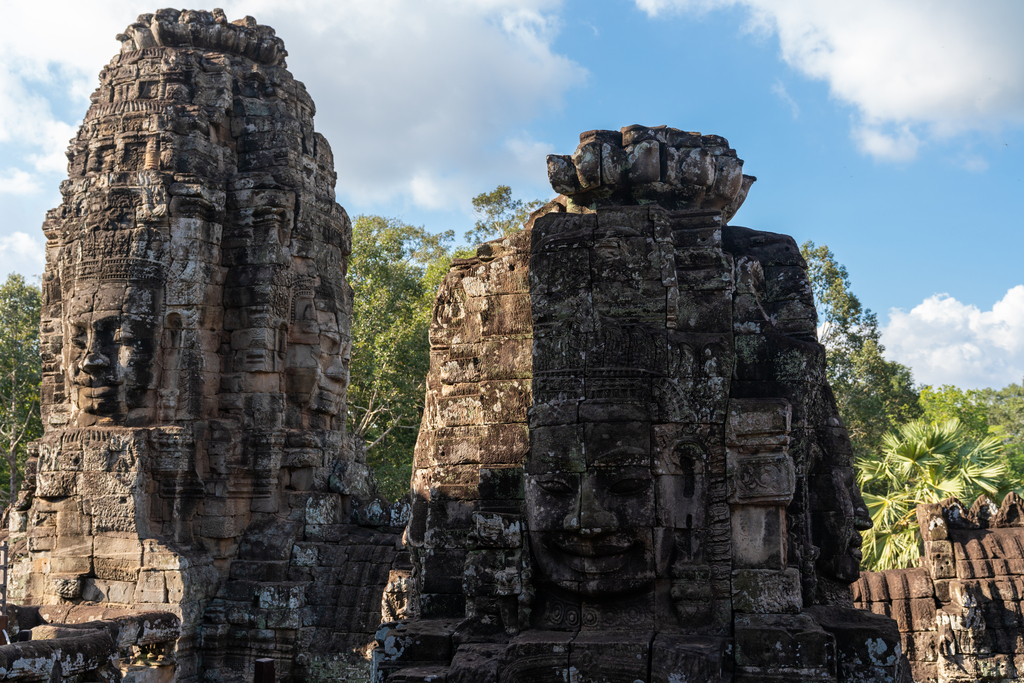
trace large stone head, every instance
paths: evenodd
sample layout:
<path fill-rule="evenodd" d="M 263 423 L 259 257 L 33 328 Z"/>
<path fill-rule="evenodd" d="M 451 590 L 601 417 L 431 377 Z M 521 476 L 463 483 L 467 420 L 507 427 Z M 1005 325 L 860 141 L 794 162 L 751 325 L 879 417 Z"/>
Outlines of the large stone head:
<path fill-rule="evenodd" d="M 79 287 L 70 300 L 65 318 L 65 364 L 67 371 L 68 392 L 77 415 L 77 425 L 144 423 L 154 400 L 155 380 L 160 376 L 157 355 L 161 334 L 161 289 L 144 283 L 102 281 L 90 286 Z"/>
<path fill-rule="evenodd" d="M 83 233 L 63 244 L 57 268 L 63 288 L 60 327 L 63 342 L 64 394 L 70 398 L 73 424 L 78 426 L 101 425 L 139 425 L 151 421 L 157 402 L 157 391 L 161 374 L 160 349 L 162 342 L 164 303 L 162 240 L 158 233 L 141 227 L 127 228 L 106 221 L 93 231 Z"/>
<path fill-rule="evenodd" d="M 525 479 L 527 512 L 531 551 L 542 579 L 568 591 L 591 597 L 625 592 L 650 585 L 654 579 L 655 477 L 651 469 L 650 417 L 640 404 L 615 400 L 607 401 L 584 401 L 579 405 L 583 417 L 568 424 L 537 426 L 531 430 L 531 459 Z"/>
<path fill-rule="evenodd" d="M 548 157 L 549 178 L 560 195 L 531 219 L 525 232 L 480 246 L 476 258 L 455 261 L 438 296 L 431 332 L 431 369 L 413 479 L 413 510 L 408 537 L 417 554 L 424 617 L 494 614 L 513 629 L 515 603 L 532 605 L 528 619 L 535 628 L 570 630 L 596 624 L 648 624 L 697 633 L 729 633 L 736 591 L 770 577 L 792 606 L 839 600 L 842 586 L 856 576 L 865 511 L 853 479 L 848 440 L 825 377 L 824 350 L 816 338 L 816 315 L 805 263 L 793 238 L 728 225 L 754 181 L 723 137 L 632 125 L 620 131 L 584 132 L 575 154 Z M 836 593 L 814 592 L 828 581 L 840 587 Z"/>
<path fill-rule="evenodd" d="M 69 180 L 62 185 L 63 202 L 47 219 L 48 261 L 44 282 L 43 345 L 59 362 L 44 367 L 43 413 L 50 427 L 103 425 L 142 426 L 215 418 L 238 419 L 246 429 L 298 428 L 337 431 L 343 430 L 351 293 L 344 279 L 351 223 L 335 200 L 331 146 L 312 128 L 315 108 L 306 90 L 286 71 L 284 46 L 272 29 L 247 18 L 230 24 L 222 12 L 162 10 L 142 16 L 119 36 L 123 51 L 100 73 L 100 87 L 69 152 Z"/>
<path fill-rule="evenodd" d="M 554 214 L 540 219 L 534 224 L 530 270 L 534 327 L 533 362 L 533 405 L 529 413 L 530 455 L 525 467 L 526 512 L 530 547 L 540 582 L 592 601 L 660 588 L 686 610 L 693 606 L 707 615 L 710 599 L 706 473 L 711 465 L 721 467 L 722 434 L 732 353 L 727 338 L 713 323 L 699 334 L 678 323 L 677 257 L 681 255 L 664 215 L 638 205 L 581 214 Z"/>
<path fill-rule="evenodd" d="M 322 292 L 318 297 L 316 285 L 319 279 L 300 279 L 293 288 L 292 293 L 285 376 L 286 387 L 293 409 L 298 411 L 296 424 L 301 424 L 304 413 L 306 425 L 329 429 L 344 419 L 344 410 L 349 377 L 349 364 L 351 343 L 344 325 L 340 325 L 337 310 L 344 302 L 331 300 L 325 301 Z M 330 282 L 325 273 L 323 281 Z"/>

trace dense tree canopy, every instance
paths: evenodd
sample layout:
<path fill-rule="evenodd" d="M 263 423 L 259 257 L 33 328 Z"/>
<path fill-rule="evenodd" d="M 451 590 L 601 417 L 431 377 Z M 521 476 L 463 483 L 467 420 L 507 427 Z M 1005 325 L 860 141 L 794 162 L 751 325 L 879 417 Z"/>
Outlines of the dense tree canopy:
<path fill-rule="evenodd" d="M 354 291 L 352 330 L 351 378 L 348 393 L 349 431 L 365 443 L 369 463 L 375 468 L 381 493 L 393 499 L 407 490 L 411 473 L 411 457 L 422 413 L 425 377 L 429 366 L 429 345 L 427 337 L 433 298 L 443 270 L 441 264 L 449 260 L 448 244 L 453 236 L 452 231 L 433 235 L 421 227 L 410 226 L 396 219 L 365 215 L 357 217 L 353 227 L 353 247 L 348 266 L 348 279 Z"/>
<path fill-rule="evenodd" d="M 39 406 L 41 374 L 39 338 L 40 310 L 40 288 L 34 285 L 27 284 L 23 276 L 12 273 L 0 287 L 0 441 L 5 457 L 4 462 L 9 488 L 4 496 L 9 502 L 16 496 L 19 471 L 25 461 L 27 443 L 43 434 Z"/>
<path fill-rule="evenodd" d="M 984 404 L 990 433 L 1001 439 L 1006 447 L 1006 457 L 1011 475 L 1018 484 L 1024 480 L 1024 380 L 1019 384 L 1011 384 L 999 390 L 989 388 L 980 390 L 980 401 Z"/>
<path fill-rule="evenodd" d="M 808 264 L 809 274 L 819 315 L 819 339 L 826 349 L 827 376 L 858 457 L 868 457 L 881 451 L 883 435 L 906 421 L 920 416 L 922 411 L 910 368 L 885 358 L 876 315 L 863 307 L 851 290 L 849 275 L 826 245 L 818 246 L 809 241 L 802 244 L 801 251 Z"/>
<path fill-rule="evenodd" d="M 963 390 L 951 385 L 943 385 L 937 388 L 929 385 L 922 385 L 920 389 L 920 404 L 923 411 L 923 419 L 935 423 L 956 419 L 960 421 L 963 431 L 970 438 L 979 441 L 990 435 L 989 408 L 985 401 L 984 392 L 977 390 Z"/>
<path fill-rule="evenodd" d="M 476 244 L 521 230 L 531 212 L 543 205 L 541 200 L 525 201 L 521 199 L 513 199 L 511 188 L 505 185 L 499 185 L 494 191 L 477 195 L 472 201 L 475 212 L 478 218 L 473 229 L 466 233 L 465 237 L 468 244 Z"/>

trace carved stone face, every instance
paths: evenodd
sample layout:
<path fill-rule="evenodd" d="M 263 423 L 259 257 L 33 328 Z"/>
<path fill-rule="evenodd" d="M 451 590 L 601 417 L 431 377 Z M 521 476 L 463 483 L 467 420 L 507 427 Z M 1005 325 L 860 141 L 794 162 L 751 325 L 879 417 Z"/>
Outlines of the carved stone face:
<path fill-rule="evenodd" d="M 323 416 L 332 417 L 339 416 L 343 410 L 349 378 L 348 368 L 350 348 L 350 342 L 339 333 L 336 318 L 333 312 L 318 310 L 312 292 L 304 292 L 296 297 L 294 304 L 294 317 L 289 331 L 286 370 L 286 385 L 296 405 Z"/>
<path fill-rule="evenodd" d="M 157 313 L 159 299 L 157 290 L 116 283 L 84 288 L 73 297 L 65 322 L 65 366 L 69 393 L 76 408 L 76 422 L 80 427 L 95 424 L 135 424 L 148 407 L 153 390 L 159 334 L 159 320 Z"/>
<path fill-rule="evenodd" d="M 862 538 L 860 532 L 873 526 L 865 504 L 856 483 L 852 468 L 840 467 L 815 479 L 816 493 L 825 510 L 814 513 L 815 539 L 820 546 L 820 553 L 817 563 L 818 570 L 827 577 L 843 583 L 851 583 L 858 579 L 862 555 Z"/>
<path fill-rule="evenodd" d="M 316 412 L 334 416 L 339 414 L 344 404 L 349 377 L 348 363 L 350 345 L 343 342 L 336 332 L 321 333 L 319 368 L 310 403 L 310 409 Z"/>
<path fill-rule="evenodd" d="M 526 506 L 532 552 L 542 579 L 571 592 L 593 597 L 624 592 L 649 586 L 654 578 L 653 528 L 655 524 L 655 482 L 650 467 L 650 422 L 589 422 L 561 431 L 582 436 L 582 443 L 562 443 L 571 462 L 573 453 L 585 453 L 586 466 L 574 472 L 571 466 L 555 471 L 529 473 L 526 477 Z"/>

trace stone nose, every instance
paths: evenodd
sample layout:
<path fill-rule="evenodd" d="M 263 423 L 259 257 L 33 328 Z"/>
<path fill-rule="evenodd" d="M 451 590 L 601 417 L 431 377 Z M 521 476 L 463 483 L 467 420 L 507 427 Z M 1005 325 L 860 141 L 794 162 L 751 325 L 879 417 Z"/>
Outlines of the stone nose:
<path fill-rule="evenodd" d="M 581 490 L 579 517 L 579 529 L 580 533 L 593 532 L 605 532 L 617 529 L 618 525 L 616 516 L 605 507 L 600 491 L 593 481 L 584 480 Z"/>
<path fill-rule="evenodd" d="M 862 504 L 854 507 L 854 528 L 858 531 L 865 531 L 874 527 L 873 522 L 867 509 L 866 505 Z"/>
<path fill-rule="evenodd" d="M 99 372 L 107 369 L 110 365 L 109 359 L 103 354 L 96 349 L 92 349 L 85 355 L 80 364 L 82 371 L 89 373 Z"/>

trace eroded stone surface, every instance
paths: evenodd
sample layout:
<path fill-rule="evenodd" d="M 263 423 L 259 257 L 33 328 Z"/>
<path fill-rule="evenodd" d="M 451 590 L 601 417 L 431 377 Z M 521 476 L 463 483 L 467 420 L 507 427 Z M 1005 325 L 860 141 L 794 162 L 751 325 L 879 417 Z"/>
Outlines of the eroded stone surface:
<path fill-rule="evenodd" d="M 43 681 L 117 681 L 172 680 L 176 669 L 175 644 L 180 632 L 180 621 L 172 614 L 86 607 L 66 607 L 62 609 L 10 606 L 6 609 L 10 620 L 7 632 L 31 638 L 0 646 L 0 680 Z"/>
<path fill-rule="evenodd" d="M 104 69 L 85 120 L 68 150 L 69 178 L 61 185 L 62 204 L 47 215 L 42 325 L 43 370 L 42 411 L 46 432 L 28 466 L 24 487 L 11 518 L 11 536 L 17 543 L 11 598 L 23 603 L 68 605 L 94 603 L 173 612 L 183 623 L 177 645 L 178 681 L 198 679 L 200 629 L 207 677 L 251 680 L 254 657 L 274 656 L 279 676 L 301 678 L 319 656 L 347 657 L 367 645 L 380 618 L 381 593 L 401 552 L 396 526 L 405 523 L 374 500 L 369 468 L 344 433 L 352 291 L 344 279 L 351 238 L 350 218 L 335 201 L 332 148 L 313 127 L 314 103 L 286 68 L 284 42 L 250 17 L 229 24 L 222 12 L 162 10 L 141 16 L 119 37 L 123 49 Z M 348 524 L 353 507 L 377 531 Z"/>
<path fill-rule="evenodd" d="M 924 549 L 920 568 L 866 572 L 854 585 L 854 601 L 859 608 L 892 617 L 898 626 L 903 646 L 918 683 L 959 683 L 967 681 L 1018 681 L 1024 674 L 1024 624 L 1021 617 L 1021 603 L 1024 592 L 1024 502 L 1014 493 L 1008 494 L 998 508 L 985 496 L 980 496 L 969 509 L 955 498 L 916 508 Z"/>
<path fill-rule="evenodd" d="M 417 446 L 409 537 L 414 557 L 413 596 L 420 618 L 382 625 L 374 655 L 377 680 L 562 681 L 566 680 L 715 681 L 905 681 L 907 670 L 891 620 L 843 618 L 854 611 L 849 590 L 860 560 L 860 530 L 871 522 L 852 477 L 852 451 L 827 382 L 807 268 L 792 238 L 726 225 L 752 182 L 723 137 L 635 126 L 618 131 L 584 132 L 575 155 L 548 157 L 551 185 L 562 195 L 532 217 L 525 231 L 481 246 L 475 258 L 455 261 L 438 295 L 432 328 L 426 411 Z"/>

